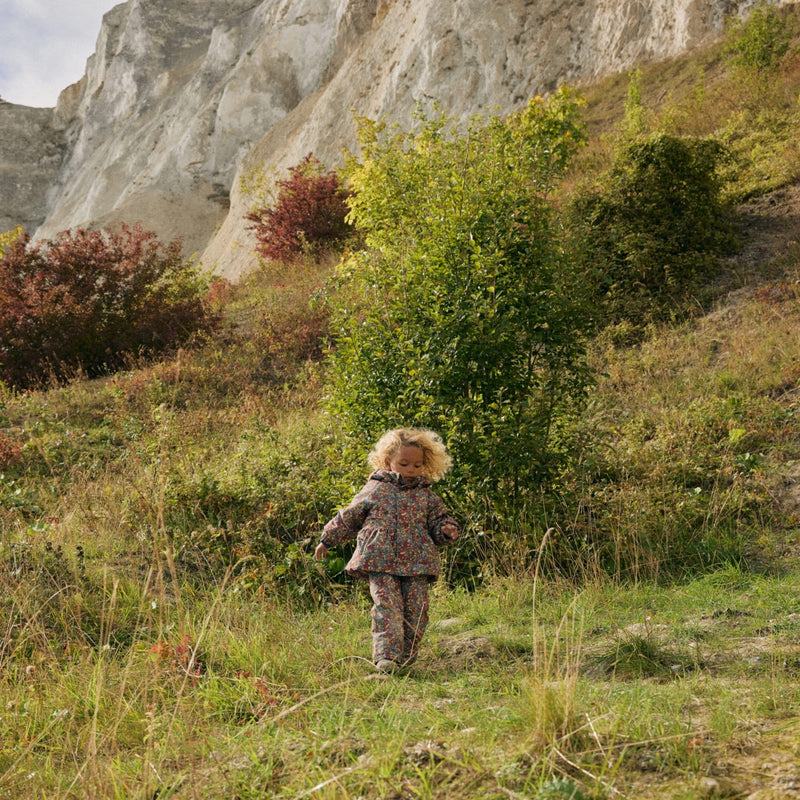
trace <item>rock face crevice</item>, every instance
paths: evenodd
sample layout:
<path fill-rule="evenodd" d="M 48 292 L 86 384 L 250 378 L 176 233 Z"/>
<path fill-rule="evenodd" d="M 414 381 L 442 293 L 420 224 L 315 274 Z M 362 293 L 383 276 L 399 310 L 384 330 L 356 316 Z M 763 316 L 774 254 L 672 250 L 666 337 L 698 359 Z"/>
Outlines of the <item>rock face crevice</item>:
<path fill-rule="evenodd" d="M 0 228 L 21 224 L 38 237 L 49 237 L 66 228 L 138 221 L 164 238 L 182 237 L 187 252 L 198 251 L 207 267 L 234 279 L 254 266 L 251 243 L 242 221 L 249 200 L 239 192 L 240 178 L 259 163 L 274 173 L 296 163 L 311 150 L 330 167 L 340 162 L 343 149 L 356 147 L 352 112 L 407 123 L 416 104 L 438 100 L 447 113 L 465 118 L 484 109 L 510 111 L 538 92 L 629 68 L 638 62 L 675 56 L 723 30 L 725 17 L 746 12 L 754 0 L 495 0 L 180 0 L 128 0 L 106 13 L 83 79 L 63 91 L 55 109 L 33 109 L 0 102 Z"/>

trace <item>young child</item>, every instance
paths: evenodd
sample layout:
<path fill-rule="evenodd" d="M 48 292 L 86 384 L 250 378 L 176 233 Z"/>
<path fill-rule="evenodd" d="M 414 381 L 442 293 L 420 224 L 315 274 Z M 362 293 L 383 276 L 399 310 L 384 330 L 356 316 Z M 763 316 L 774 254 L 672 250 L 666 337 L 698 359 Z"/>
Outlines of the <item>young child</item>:
<path fill-rule="evenodd" d="M 439 573 L 438 547 L 458 539 L 459 528 L 439 498 L 429 489 L 429 482 L 441 479 L 451 466 L 451 460 L 440 437 L 432 431 L 414 428 L 389 430 L 378 442 L 367 460 L 376 470 L 352 502 L 324 526 L 321 540 L 314 553 L 318 561 L 324 559 L 330 548 L 356 538 L 358 546 L 346 567 L 348 573 L 368 580 L 372 599 L 372 656 L 377 668 L 383 672 L 393 672 L 414 662 L 428 619 L 428 585 Z"/>

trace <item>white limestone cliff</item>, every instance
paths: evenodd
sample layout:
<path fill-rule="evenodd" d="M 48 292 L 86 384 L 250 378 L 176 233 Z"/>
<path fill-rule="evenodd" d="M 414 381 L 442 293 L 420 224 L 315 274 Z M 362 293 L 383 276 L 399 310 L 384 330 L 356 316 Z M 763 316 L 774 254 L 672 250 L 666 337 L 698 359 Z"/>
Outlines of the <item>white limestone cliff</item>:
<path fill-rule="evenodd" d="M 407 123 L 416 103 L 437 99 L 448 113 L 465 117 L 482 109 L 512 110 L 536 93 L 684 52 L 721 31 L 726 17 L 744 12 L 754 0 L 523 0 L 255 0 L 128 0 L 106 14 L 83 79 L 63 92 L 55 110 L 32 109 L 0 103 L 0 227 L 22 224 L 46 238 L 65 228 L 137 221 L 165 238 L 183 237 L 187 252 L 199 251 L 206 267 L 234 279 L 256 266 L 243 218 L 248 202 L 239 189 L 239 178 L 260 163 L 276 175 L 311 151 L 330 167 L 340 163 L 343 149 L 355 147 L 352 112 Z"/>

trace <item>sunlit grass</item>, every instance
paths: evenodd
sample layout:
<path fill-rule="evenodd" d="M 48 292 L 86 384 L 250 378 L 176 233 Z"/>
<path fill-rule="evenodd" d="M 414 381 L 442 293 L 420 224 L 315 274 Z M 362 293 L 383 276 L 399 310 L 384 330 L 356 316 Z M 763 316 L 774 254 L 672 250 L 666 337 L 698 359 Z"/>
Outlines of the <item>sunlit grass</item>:
<path fill-rule="evenodd" d="M 403 781 L 421 796 L 439 797 L 443 781 L 455 797 L 494 796 L 505 791 L 531 794 L 549 782 L 568 775 L 589 797 L 633 780 L 644 769 L 678 777 L 703 774 L 711 758 L 746 741 L 757 747 L 763 732 L 798 717 L 797 663 L 790 646 L 798 630 L 792 624 L 798 579 L 795 573 L 776 579 L 726 571 L 671 588 L 594 586 L 575 587 L 540 579 L 500 581 L 475 593 L 435 591 L 432 624 L 417 667 L 398 679 L 379 677 L 370 668 L 368 605 L 358 597 L 316 612 L 285 600 L 257 598 L 230 583 L 175 595 L 168 580 L 126 584 L 87 582 L 83 595 L 97 594 L 101 601 L 99 638 L 92 642 L 58 616 L 71 613 L 66 605 L 54 610 L 51 622 L 24 607 L 38 587 L 17 587 L 11 601 L 25 633 L 14 640 L 1 685 L 4 796 L 137 796 L 157 790 L 174 797 L 211 797 L 250 791 L 292 798 L 313 790 L 329 797 L 382 797 Z M 697 653 L 690 670 L 597 668 L 597 653 L 616 652 L 636 634 L 651 648 L 642 654 L 650 664 L 666 653 Z"/>

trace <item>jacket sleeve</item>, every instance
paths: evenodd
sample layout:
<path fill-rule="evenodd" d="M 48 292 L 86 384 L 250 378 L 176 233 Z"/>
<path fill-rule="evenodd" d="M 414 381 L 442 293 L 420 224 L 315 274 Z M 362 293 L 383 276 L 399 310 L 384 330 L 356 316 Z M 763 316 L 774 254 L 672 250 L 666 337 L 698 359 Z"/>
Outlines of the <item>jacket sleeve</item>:
<path fill-rule="evenodd" d="M 442 533 L 442 526 L 451 525 L 460 531 L 460 527 L 453 517 L 449 513 L 443 502 L 438 496 L 431 492 L 432 501 L 429 508 L 428 515 L 428 530 L 431 537 L 437 546 L 442 546 L 450 544 L 454 541 L 451 538 Z"/>
<path fill-rule="evenodd" d="M 346 508 L 340 510 L 333 519 L 324 526 L 321 538 L 322 544 L 329 548 L 337 546 L 354 539 L 363 525 L 373 505 L 373 482 L 370 482 L 363 487 Z"/>

